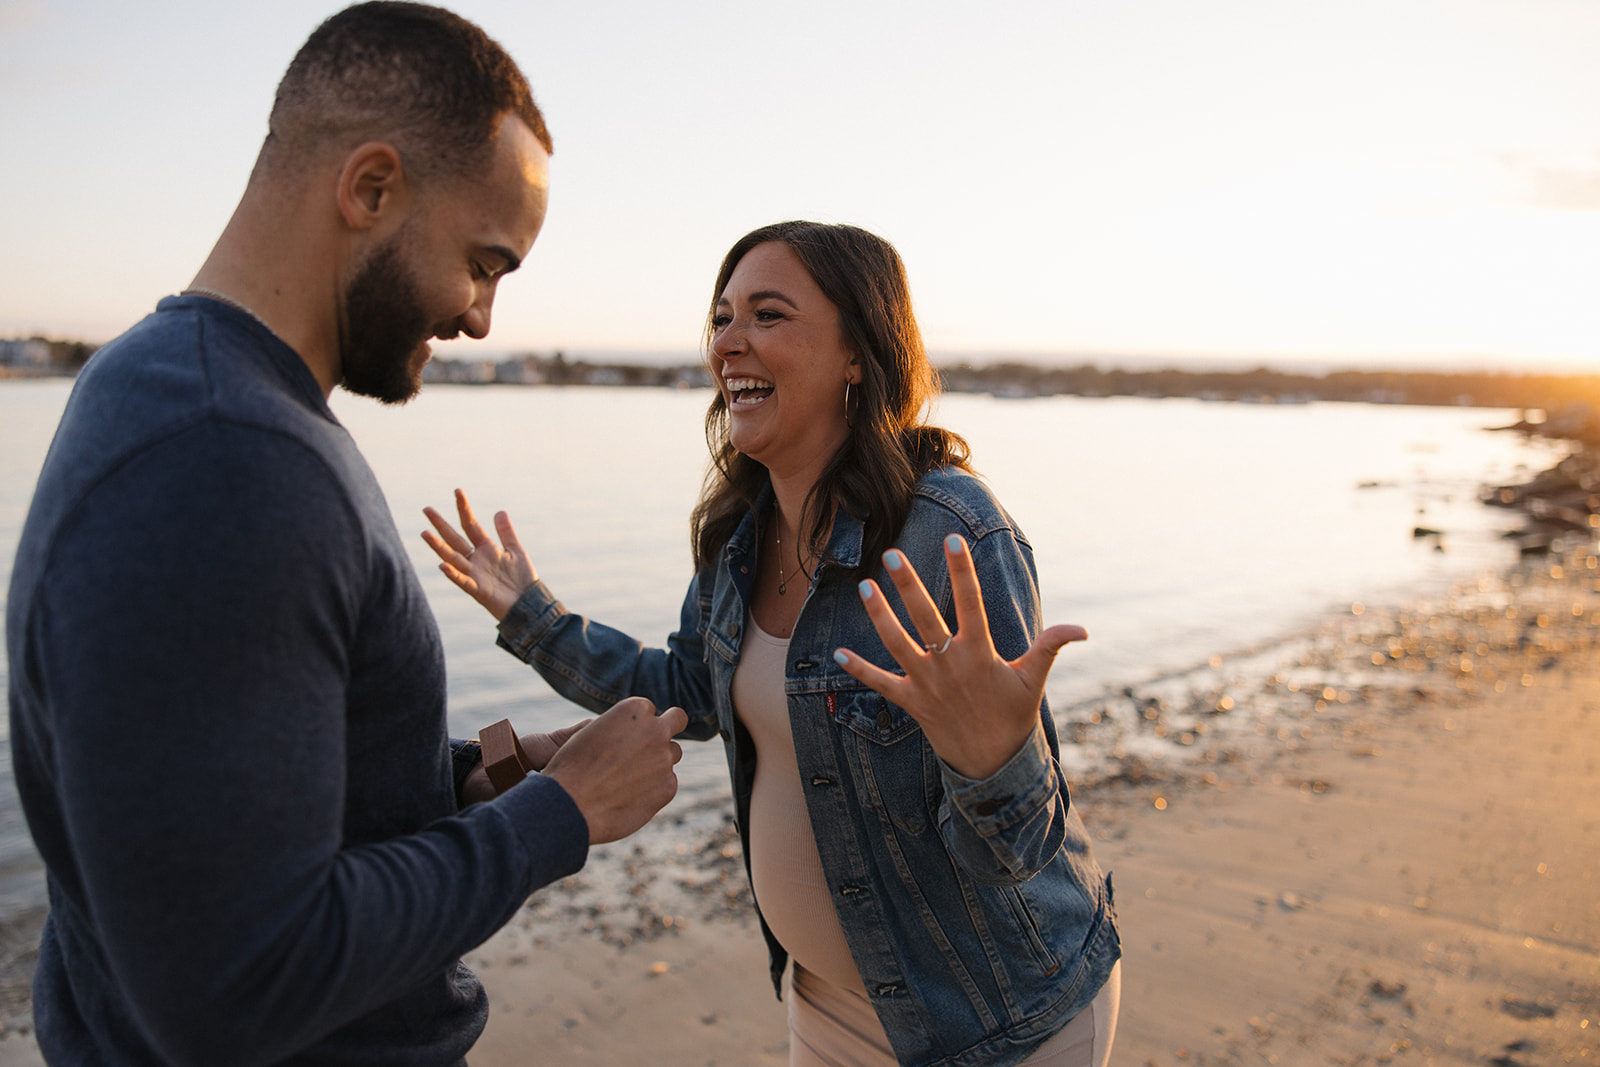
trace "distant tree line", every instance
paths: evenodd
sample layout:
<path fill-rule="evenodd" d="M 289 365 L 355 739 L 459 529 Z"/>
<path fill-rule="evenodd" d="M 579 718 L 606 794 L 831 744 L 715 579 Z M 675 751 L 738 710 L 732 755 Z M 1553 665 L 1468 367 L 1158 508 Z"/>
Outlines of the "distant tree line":
<path fill-rule="evenodd" d="M 1073 395 L 1078 396 L 1201 397 L 1209 399 L 1263 402 L 1342 401 L 1439 406 L 1462 406 L 1534 409 L 1552 413 L 1581 407 L 1600 410 L 1600 376 L 1567 376 L 1478 372 L 1454 373 L 1414 371 L 1339 371 L 1317 376 L 1280 371 L 1262 367 L 1242 372 L 1185 370 L 1174 368 L 1145 371 L 1106 369 L 1087 364 L 1074 367 L 1053 367 L 1014 362 L 978 366 L 958 364 L 939 367 L 945 389 L 954 392 L 984 392 L 1015 396 Z"/>
<path fill-rule="evenodd" d="M 1317 376 L 1261 367 L 1245 371 L 1164 369 L 1137 371 L 1092 365 L 1056 366 L 1010 361 L 979 365 L 964 363 L 938 365 L 938 372 L 946 391 L 1014 397 L 1066 395 L 1085 397 L 1185 397 L 1257 403 L 1295 403 L 1315 400 L 1417 405 L 1510 408 L 1544 413 L 1565 429 L 1581 427 L 1586 435 L 1600 441 L 1600 375 L 1570 376 L 1492 372 L 1381 371 L 1343 370 Z M 489 384 L 592 385 L 634 387 L 708 386 L 710 378 L 700 363 L 669 366 L 620 364 L 571 360 L 559 351 L 547 357 L 529 354 L 493 361 L 437 360 L 427 368 L 430 381 Z M 49 373 L 75 373 L 99 347 L 85 342 L 31 338 L 34 351 L 40 342 L 49 345 Z"/>

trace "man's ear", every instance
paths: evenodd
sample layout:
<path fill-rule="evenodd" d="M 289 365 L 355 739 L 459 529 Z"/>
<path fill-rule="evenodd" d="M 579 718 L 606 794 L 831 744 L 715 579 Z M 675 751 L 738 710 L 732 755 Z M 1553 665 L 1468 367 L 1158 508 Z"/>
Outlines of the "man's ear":
<path fill-rule="evenodd" d="M 412 190 L 398 151 L 387 142 L 367 142 L 350 151 L 339 173 L 336 195 L 339 210 L 346 224 L 353 230 L 365 231 L 404 214 L 409 205 Z"/>

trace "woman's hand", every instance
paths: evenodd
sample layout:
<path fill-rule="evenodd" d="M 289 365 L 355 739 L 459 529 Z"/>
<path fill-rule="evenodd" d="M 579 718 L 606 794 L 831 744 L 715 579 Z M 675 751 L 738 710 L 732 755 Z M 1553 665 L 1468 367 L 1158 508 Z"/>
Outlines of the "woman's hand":
<path fill-rule="evenodd" d="M 905 555 L 894 548 L 884 555 L 885 564 L 922 641 L 913 640 L 902 627 L 875 581 L 860 582 L 861 596 L 879 637 L 906 674 L 896 676 L 841 648 L 834 656 L 846 672 L 912 714 L 939 757 L 956 773 L 978 781 L 990 777 L 1019 752 L 1037 726 L 1046 677 L 1058 652 L 1069 642 L 1087 639 L 1087 631 L 1080 626 L 1060 625 L 1047 628 L 1020 658 L 1008 662 L 996 654 L 977 576 L 964 539 L 952 533 L 945 542 L 958 628 L 953 636 Z"/>
<path fill-rule="evenodd" d="M 461 529 L 460 533 L 432 507 L 425 508 L 424 513 L 437 532 L 424 530 L 421 537 L 441 559 L 440 569 L 451 581 L 486 608 L 497 621 L 502 620 L 526 588 L 537 580 L 536 571 L 519 541 L 506 512 L 495 513 L 494 521 L 500 544 L 496 545 L 475 517 L 463 491 L 456 489 L 455 498 Z"/>

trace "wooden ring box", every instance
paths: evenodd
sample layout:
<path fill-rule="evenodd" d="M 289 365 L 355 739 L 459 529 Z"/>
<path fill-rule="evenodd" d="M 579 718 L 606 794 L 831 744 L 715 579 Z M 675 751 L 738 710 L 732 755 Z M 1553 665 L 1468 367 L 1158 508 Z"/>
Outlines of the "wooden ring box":
<path fill-rule="evenodd" d="M 497 796 L 504 793 L 525 778 L 534 768 L 509 719 L 504 719 L 480 730 L 478 735 L 484 768 Z"/>

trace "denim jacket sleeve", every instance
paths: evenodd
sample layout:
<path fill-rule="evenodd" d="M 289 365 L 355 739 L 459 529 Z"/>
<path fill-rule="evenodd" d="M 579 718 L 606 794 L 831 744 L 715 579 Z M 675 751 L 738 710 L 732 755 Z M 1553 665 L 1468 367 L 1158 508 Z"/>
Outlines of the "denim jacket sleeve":
<path fill-rule="evenodd" d="M 597 714 L 629 696 L 645 696 L 660 710 L 673 706 L 683 707 L 690 723 L 680 736 L 696 741 L 717 736 L 718 724 L 702 635 L 704 612 L 700 590 L 710 580 L 707 574 L 691 582 L 681 610 L 678 630 L 667 638 L 667 648 L 650 648 L 623 632 L 569 612 L 540 580 L 529 586 L 499 624 L 497 644 L 533 667 L 559 695 Z"/>
<path fill-rule="evenodd" d="M 1026 743 L 999 771 L 982 781 L 965 778 L 940 761 L 944 789 L 939 818 L 942 834 L 954 858 L 980 883 L 1003 885 L 1027 881 L 1050 863 L 1067 839 L 1069 797 L 1059 767 L 1048 705 L 1041 704 L 1039 723 Z M 1007 527 L 968 540 L 979 577 L 992 637 L 998 654 L 1009 660 L 1022 656 L 1040 630 L 1037 583 L 1028 547 Z M 948 605 L 950 594 L 947 577 L 940 592 Z"/>
<path fill-rule="evenodd" d="M 1059 770 L 1041 723 L 1016 755 L 991 777 L 980 781 L 964 777 L 940 761 L 945 793 L 941 824 L 947 845 L 977 881 L 993 885 L 1026 881 L 1051 861 L 1065 839 L 1067 797 L 1060 781 Z"/>

